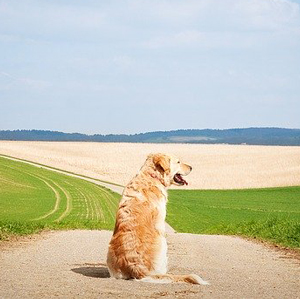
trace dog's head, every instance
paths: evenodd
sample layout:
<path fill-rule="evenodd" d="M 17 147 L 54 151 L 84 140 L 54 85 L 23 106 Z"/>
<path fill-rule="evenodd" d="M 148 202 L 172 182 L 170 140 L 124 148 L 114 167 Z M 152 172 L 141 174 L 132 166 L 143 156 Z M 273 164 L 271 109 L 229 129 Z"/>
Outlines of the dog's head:
<path fill-rule="evenodd" d="M 188 165 L 183 163 L 175 156 L 158 153 L 159 154 L 155 154 L 149 155 L 148 160 L 150 160 L 153 167 L 156 172 L 160 175 L 163 180 L 166 187 L 172 184 L 179 186 L 188 185 L 187 181 L 181 177 L 187 175 L 192 171 L 192 167 Z"/>

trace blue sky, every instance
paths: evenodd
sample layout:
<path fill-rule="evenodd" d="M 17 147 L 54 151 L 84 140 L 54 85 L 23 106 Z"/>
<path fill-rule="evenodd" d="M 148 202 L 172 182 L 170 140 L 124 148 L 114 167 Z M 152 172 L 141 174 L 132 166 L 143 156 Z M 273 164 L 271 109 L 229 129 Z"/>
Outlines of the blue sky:
<path fill-rule="evenodd" d="M 11 1 L 0 0 L 0 129 L 46 129 L 70 132 L 101 133 L 128 133 L 185 128 L 225 128 L 259 126 L 272 126 L 300 128 L 300 2 L 284 0 L 198 0 L 98 1 L 54 0 L 50 1 L 34 0 Z"/>

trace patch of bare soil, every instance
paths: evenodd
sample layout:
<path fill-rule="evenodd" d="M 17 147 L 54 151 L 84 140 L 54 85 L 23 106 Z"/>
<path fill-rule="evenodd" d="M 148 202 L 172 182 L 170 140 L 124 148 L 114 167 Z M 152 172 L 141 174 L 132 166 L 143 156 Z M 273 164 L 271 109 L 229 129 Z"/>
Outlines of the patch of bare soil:
<path fill-rule="evenodd" d="M 21 246 L 8 247 L 0 251 L 0 298 L 40 298 L 45 297 L 74 298 L 78 297 L 95 298 L 201 298 L 293 298 L 299 297 L 300 281 L 300 269 L 298 261 L 294 259 L 283 259 L 281 253 L 261 245 L 237 237 L 204 235 L 180 234 L 169 234 L 167 237 L 169 245 L 169 272 L 176 274 L 196 273 L 206 280 L 210 282 L 210 286 L 201 286 L 185 284 L 155 284 L 132 281 L 117 280 L 110 278 L 105 264 L 108 243 L 112 232 L 104 231 L 84 231 L 76 230 L 51 232 L 25 243 Z"/>

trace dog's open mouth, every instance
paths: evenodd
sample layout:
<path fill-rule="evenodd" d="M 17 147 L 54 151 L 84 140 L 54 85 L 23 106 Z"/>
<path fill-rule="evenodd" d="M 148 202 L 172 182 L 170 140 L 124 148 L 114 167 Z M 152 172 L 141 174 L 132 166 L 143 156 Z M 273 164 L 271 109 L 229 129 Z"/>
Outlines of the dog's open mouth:
<path fill-rule="evenodd" d="M 175 174 L 174 178 L 173 178 L 175 182 L 179 184 L 180 185 L 188 185 L 187 180 L 186 182 L 178 172 L 177 174 Z"/>

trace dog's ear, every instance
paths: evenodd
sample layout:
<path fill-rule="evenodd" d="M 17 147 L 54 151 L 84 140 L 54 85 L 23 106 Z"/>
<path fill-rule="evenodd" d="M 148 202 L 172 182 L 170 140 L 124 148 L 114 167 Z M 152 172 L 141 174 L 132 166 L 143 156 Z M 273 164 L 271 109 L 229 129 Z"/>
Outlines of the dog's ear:
<path fill-rule="evenodd" d="M 153 157 L 153 161 L 156 168 L 161 172 L 170 173 L 170 158 L 163 154 L 155 154 Z"/>

